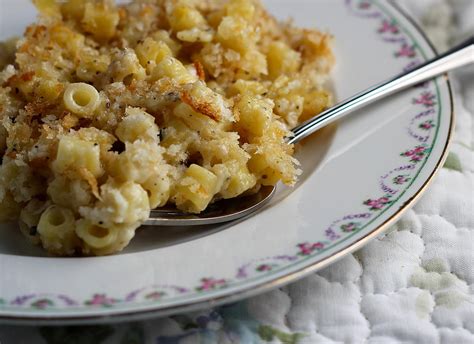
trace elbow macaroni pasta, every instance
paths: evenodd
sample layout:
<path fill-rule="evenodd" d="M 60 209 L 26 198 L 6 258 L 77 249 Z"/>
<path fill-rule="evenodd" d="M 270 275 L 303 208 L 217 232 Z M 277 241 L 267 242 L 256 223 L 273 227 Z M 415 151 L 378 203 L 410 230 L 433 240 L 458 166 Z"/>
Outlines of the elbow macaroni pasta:
<path fill-rule="evenodd" d="M 112 226 L 108 227 L 103 227 L 96 225 L 85 219 L 77 220 L 76 227 L 76 232 L 77 236 L 83 240 L 88 247 L 95 249 L 101 249 L 112 244 L 116 241 L 118 235 L 118 231 L 116 227 Z"/>
<path fill-rule="evenodd" d="M 75 231 L 75 217 L 73 211 L 59 206 L 53 205 L 45 210 L 40 217 L 37 228 L 43 247 L 52 253 L 60 255 L 70 255 L 75 252 L 75 248 L 78 243 L 77 237 Z"/>
<path fill-rule="evenodd" d="M 51 165 L 53 171 L 59 174 L 65 174 L 71 171 L 81 171 L 85 170 L 95 177 L 99 177 L 103 172 L 100 159 L 100 149 L 98 143 L 89 142 L 70 136 L 64 136 L 59 140 L 56 158 Z"/>
<path fill-rule="evenodd" d="M 216 175 L 210 171 L 202 167 L 195 164 L 193 164 L 185 171 L 184 176 L 176 187 L 177 191 L 174 196 L 177 206 L 180 206 L 190 212 L 200 212 L 204 210 L 217 192 L 218 179 Z"/>
<path fill-rule="evenodd" d="M 293 186 L 300 171 L 291 146 L 285 142 L 290 128 L 331 105 L 331 95 L 323 86 L 334 60 L 331 50 L 331 37 L 316 30 L 303 29 L 280 23 L 267 13 L 258 0 L 137 0 L 118 6 L 111 0 L 34 0 L 40 14 L 37 22 L 28 27 L 23 38 L 0 45 L 0 152 L 3 158 L 0 168 L 0 221 L 17 219 L 21 231 L 31 243 L 41 245 L 52 255 L 105 255 L 119 251 L 128 245 L 138 227 L 148 218 L 150 210 L 171 203 L 183 211 L 199 213 L 217 200 L 231 198 L 257 191 L 261 185 L 273 185 L 280 181 Z"/>
<path fill-rule="evenodd" d="M 85 83 L 74 83 L 67 86 L 64 92 L 63 100 L 65 108 L 74 114 L 80 117 L 92 117 L 95 111 L 99 105 L 100 99 L 99 93 L 97 91 L 94 87 Z"/>

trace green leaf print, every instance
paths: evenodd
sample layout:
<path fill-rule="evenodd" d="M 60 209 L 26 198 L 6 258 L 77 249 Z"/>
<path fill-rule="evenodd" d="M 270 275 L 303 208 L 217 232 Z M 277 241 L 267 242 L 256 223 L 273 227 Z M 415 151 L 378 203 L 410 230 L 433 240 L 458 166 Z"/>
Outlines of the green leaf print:
<path fill-rule="evenodd" d="M 300 338 L 304 336 L 300 333 L 295 333 L 293 334 L 284 332 L 267 325 L 260 325 L 258 329 L 258 333 L 261 339 L 268 342 L 272 341 L 276 338 L 280 340 L 284 344 L 297 344 Z"/>

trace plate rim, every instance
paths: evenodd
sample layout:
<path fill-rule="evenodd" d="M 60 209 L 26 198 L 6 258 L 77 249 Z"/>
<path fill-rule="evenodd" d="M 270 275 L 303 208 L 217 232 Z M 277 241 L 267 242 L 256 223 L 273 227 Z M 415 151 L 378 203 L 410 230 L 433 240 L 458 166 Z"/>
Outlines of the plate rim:
<path fill-rule="evenodd" d="M 213 307 L 237 301 L 260 294 L 296 281 L 339 260 L 348 254 L 360 248 L 379 235 L 400 218 L 408 210 L 414 205 L 429 187 L 441 169 L 448 155 L 452 141 L 455 124 L 455 113 L 453 93 L 448 73 L 441 76 L 446 83 L 451 110 L 449 120 L 449 127 L 446 140 L 442 153 L 435 166 L 424 183 L 419 188 L 399 209 L 371 231 L 348 245 L 335 252 L 331 255 L 318 261 L 296 269 L 282 276 L 251 286 L 244 287 L 237 291 L 215 297 L 210 297 L 196 301 L 192 301 L 182 304 L 159 306 L 159 304 L 154 308 L 142 310 L 119 310 L 111 314 L 81 315 L 76 316 L 48 315 L 35 316 L 13 315 L 0 315 L 0 323 L 5 324 L 38 325 L 61 325 L 91 323 L 106 323 L 141 320 L 196 310 L 208 307 Z M 389 0 L 386 4 L 407 20 L 414 29 L 437 56 L 438 52 L 426 34 L 413 17 L 401 6 L 392 0 Z"/>

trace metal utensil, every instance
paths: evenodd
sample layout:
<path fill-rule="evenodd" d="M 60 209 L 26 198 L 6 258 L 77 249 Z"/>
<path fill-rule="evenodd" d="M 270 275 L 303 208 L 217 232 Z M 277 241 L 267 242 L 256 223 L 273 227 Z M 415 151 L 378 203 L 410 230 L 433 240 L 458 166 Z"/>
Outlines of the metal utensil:
<path fill-rule="evenodd" d="M 296 143 L 325 126 L 368 104 L 416 84 L 454 69 L 474 62 L 474 36 L 452 49 L 416 67 L 411 71 L 401 74 L 361 92 L 308 120 L 292 130 L 293 135 L 287 139 L 289 144 Z M 174 208 L 166 207 L 152 210 L 149 218 L 143 225 L 176 226 L 184 226 L 213 224 L 231 221 L 250 215 L 265 205 L 275 193 L 275 187 L 269 186 L 263 186 L 259 192 L 253 195 L 219 201 L 210 205 L 206 210 L 199 214 L 187 214 Z"/>

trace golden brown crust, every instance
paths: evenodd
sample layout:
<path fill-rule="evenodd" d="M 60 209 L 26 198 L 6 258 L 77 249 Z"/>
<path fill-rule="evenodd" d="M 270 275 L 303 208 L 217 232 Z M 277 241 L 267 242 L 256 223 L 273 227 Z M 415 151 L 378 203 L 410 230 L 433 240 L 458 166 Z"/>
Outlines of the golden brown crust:
<path fill-rule="evenodd" d="M 190 106 L 193 110 L 206 116 L 214 120 L 215 121 L 219 121 L 220 117 L 215 113 L 212 106 L 209 102 L 203 101 L 201 101 L 192 97 L 188 91 L 184 90 L 180 92 L 180 97 L 183 102 Z"/>
<path fill-rule="evenodd" d="M 97 179 L 94 176 L 88 169 L 84 168 L 80 168 L 79 171 L 80 176 L 88 183 L 91 188 L 92 192 L 93 195 L 98 199 L 100 199 L 100 197 Z"/>
<path fill-rule="evenodd" d="M 193 64 L 196 70 L 196 72 L 200 80 L 205 81 L 206 77 L 204 67 L 200 61 L 198 60 L 196 60 Z"/>

